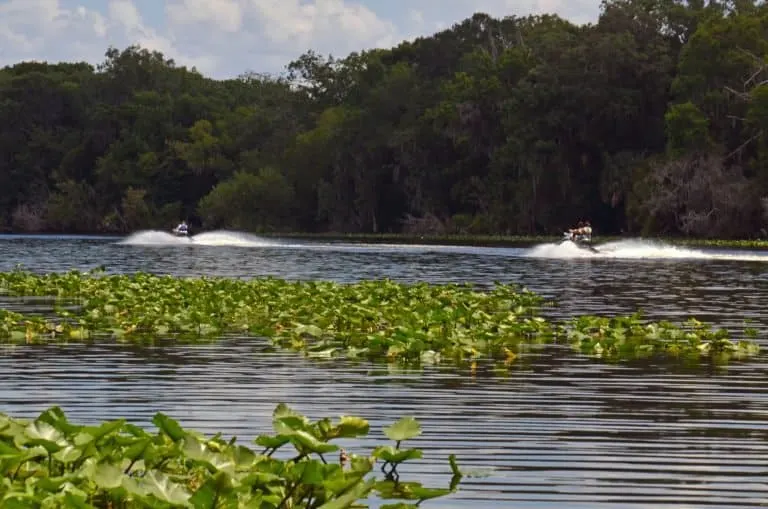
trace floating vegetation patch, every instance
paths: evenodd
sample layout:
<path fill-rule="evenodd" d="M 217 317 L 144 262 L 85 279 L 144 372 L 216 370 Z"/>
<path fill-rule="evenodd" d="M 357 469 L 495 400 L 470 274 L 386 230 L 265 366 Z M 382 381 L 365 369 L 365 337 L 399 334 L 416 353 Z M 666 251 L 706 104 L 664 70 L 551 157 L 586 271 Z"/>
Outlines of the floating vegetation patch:
<path fill-rule="evenodd" d="M 349 284 L 316 281 L 294 282 L 271 278 L 246 280 L 218 278 L 180 278 L 145 274 L 119 275 L 74 272 L 42 275 L 16 271 L 0 274 L 0 292 L 15 296 L 53 296 L 63 305 L 55 307 L 52 316 L 32 316 L 0 308 L 0 338 L 14 342 L 79 340 L 106 335 L 120 341 L 150 341 L 161 337 L 197 341 L 233 333 L 270 338 L 273 344 L 317 357 L 341 356 L 409 363 L 459 362 L 492 359 L 512 364 L 522 349 L 532 344 L 570 342 L 578 351 L 605 359 L 620 360 L 653 355 L 675 357 L 692 353 L 722 362 L 755 354 L 759 351 L 754 341 L 732 341 L 725 330 L 713 331 L 709 327 L 694 321 L 678 326 L 668 322 L 646 323 L 637 316 L 613 318 L 585 316 L 563 323 L 551 323 L 537 314 L 545 300 L 537 294 L 509 285 L 497 285 L 484 292 L 465 285 L 400 284 L 386 279 Z"/>
<path fill-rule="evenodd" d="M 746 340 L 732 341 L 725 329 L 715 330 L 694 319 L 690 319 L 680 327 L 666 321 L 655 323 L 642 322 L 639 313 L 631 316 L 613 318 L 586 316 L 576 318 L 561 329 L 571 344 L 581 352 L 608 360 L 621 360 L 653 357 L 658 358 L 707 357 L 715 361 L 725 361 L 731 358 L 740 359 L 756 355 L 760 349 L 755 342 Z M 752 337 L 756 335 L 756 329 L 745 329 L 745 335 Z"/>
<path fill-rule="evenodd" d="M 364 418 L 345 416 L 334 422 L 327 418 L 314 422 L 281 403 L 273 413 L 274 434 L 258 436 L 253 448 L 237 444 L 235 438 L 226 441 L 219 435 L 212 438 L 182 428 L 178 422 L 159 412 L 152 420 L 159 432 L 152 433 L 122 420 L 106 422 L 94 427 L 70 423 L 59 407 L 50 408 L 33 421 L 19 420 L 0 414 L 0 506 L 24 509 L 46 507 L 99 508 L 157 508 L 182 507 L 198 509 L 233 508 L 324 508 L 366 507 L 357 504 L 371 495 L 397 502 L 387 505 L 392 508 L 420 507 L 423 501 L 446 495 L 455 490 L 462 476 L 453 456 L 448 459 L 452 478 L 449 488 L 428 488 L 419 483 L 400 481 L 397 469 L 398 465 L 422 458 L 421 449 L 401 447 L 402 443 L 419 435 L 421 431 L 419 423 L 412 418 L 404 418 L 385 428 L 383 433 L 395 444 L 378 446 L 367 456 L 348 453 L 331 442 L 336 439 L 361 437 L 368 434 L 369 424 Z M 379 479 L 372 475 L 378 463 L 384 475 Z M 275 453 L 286 449 L 285 460 Z"/>

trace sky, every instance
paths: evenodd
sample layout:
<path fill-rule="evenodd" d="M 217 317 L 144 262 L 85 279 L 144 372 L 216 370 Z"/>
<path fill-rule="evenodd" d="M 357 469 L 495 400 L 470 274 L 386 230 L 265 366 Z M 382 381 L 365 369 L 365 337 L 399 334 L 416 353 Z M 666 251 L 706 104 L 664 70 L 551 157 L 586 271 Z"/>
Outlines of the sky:
<path fill-rule="evenodd" d="M 86 61 L 96 65 L 103 60 L 105 52 L 111 45 L 121 50 L 132 44 L 159 51 L 179 64 L 194 67 L 203 74 L 217 78 L 230 78 L 246 72 L 280 73 L 290 61 L 310 49 L 322 54 L 343 57 L 354 51 L 379 47 L 391 47 L 404 40 L 437 32 L 478 12 L 497 16 L 555 13 L 578 24 L 597 20 L 600 0 L 0 0 L 0 67 L 28 60 L 55 62 L 64 61 Z"/>

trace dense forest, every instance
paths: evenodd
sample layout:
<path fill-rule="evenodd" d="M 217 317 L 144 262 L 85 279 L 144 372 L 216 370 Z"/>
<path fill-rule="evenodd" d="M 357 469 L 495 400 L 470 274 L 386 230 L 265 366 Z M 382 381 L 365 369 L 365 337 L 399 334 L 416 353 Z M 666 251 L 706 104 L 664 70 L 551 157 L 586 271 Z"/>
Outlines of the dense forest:
<path fill-rule="evenodd" d="M 595 24 L 576 25 L 554 15 L 496 18 L 480 13 L 444 31 L 384 50 L 362 51 L 339 59 L 309 51 L 289 64 L 281 77 L 247 73 L 235 79 L 212 80 L 161 55 L 138 47 L 108 49 L 102 64 L 23 62 L 0 71 L 0 231 L 125 232 L 146 228 L 168 229 L 185 217 L 197 229 L 229 228 L 255 231 L 552 234 L 580 219 L 590 218 L 598 232 L 733 237 L 764 237 L 768 228 L 768 5 L 750 0 L 608 0 Z"/>

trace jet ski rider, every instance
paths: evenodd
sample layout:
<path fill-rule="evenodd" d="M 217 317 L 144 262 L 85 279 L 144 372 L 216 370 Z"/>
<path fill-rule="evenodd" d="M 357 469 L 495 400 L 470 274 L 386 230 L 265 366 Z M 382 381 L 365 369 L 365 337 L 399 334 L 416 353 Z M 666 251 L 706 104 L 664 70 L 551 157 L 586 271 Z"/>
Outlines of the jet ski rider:
<path fill-rule="evenodd" d="M 589 220 L 585 221 L 586 222 L 579 221 L 576 228 L 570 229 L 568 231 L 571 235 L 571 240 L 575 242 L 578 240 L 586 242 L 591 242 L 592 228 Z"/>

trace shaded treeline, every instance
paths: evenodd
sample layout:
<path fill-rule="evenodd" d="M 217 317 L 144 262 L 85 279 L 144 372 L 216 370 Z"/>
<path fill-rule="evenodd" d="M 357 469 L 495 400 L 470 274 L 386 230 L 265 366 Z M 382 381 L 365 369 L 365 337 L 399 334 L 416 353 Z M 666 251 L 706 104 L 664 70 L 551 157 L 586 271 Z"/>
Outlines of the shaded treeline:
<path fill-rule="evenodd" d="M 135 47 L 108 50 L 102 65 L 23 63 L 0 70 L 0 226 L 17 231 L 122 232 L 151 227 L 168 228 L 183 217 L 203 228 L 227 227 L 256 231 L 297 231 L 465 233 L 555 233 L 580 218 L 591 218 L 598 231 L 731 237 L 764 235 L 768 219 L 768 6 L 750 1 L 615 0 L 604 4 L 598 22 L 580 27 L 555 16 L 495 19 L 480 13 L 445 31 L 386 50 L 373 50 L 336 59 L 309 52 L 288 65 L 288 75 L 278 78 L 252 74 L 221 81 L 208 79 L 156 53 Z"/>

